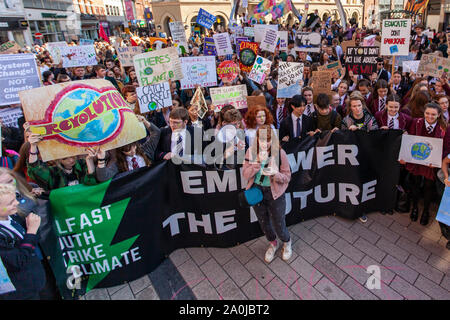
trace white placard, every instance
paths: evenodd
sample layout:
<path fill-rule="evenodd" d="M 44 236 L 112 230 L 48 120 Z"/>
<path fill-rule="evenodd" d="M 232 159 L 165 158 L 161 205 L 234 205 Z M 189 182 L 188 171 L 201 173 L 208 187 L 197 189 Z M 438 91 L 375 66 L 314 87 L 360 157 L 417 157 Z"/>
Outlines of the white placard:
<path fill-rule="evenodd" d="M 414 72 L 416 75 L 417 73 L 420 62 L 420 60 L 414 60 L 412 61 L 403 61 L 402 66 L 402 71 L 405 72 Z"/>
<path fill-rule="evenodd" d="M 277 31 L 278 31 L 278 25 L 271 25 L 259 24 L 255 24 L 254 27 L 254 32 L 255 42 L 261 43 L 261 42 L 263 39 L 265 32 L 266 29 L 271 29 Z"/>
<path fill-rule="evenodd" d="M 301 63 L 286 62 L 280 61 L 278 71 L 279 71 L 277 91 L 277 98 L 292 98 L 294 95 L 301 94 L 301 87 L 300 82 L 303 78 L 303 69 L 304 65 Z"/>
<path fill-rule="evenodd" d="M 190 89 L 195 88 L 195 85 L 198 85 L 202 87 L 206 87 L 217 86 L 217 74 L 216 69 L 215 56 L 200 56 L 196 57 L 184 57 L 180 58 L 184 77 L 180 81 L 181 89 Z"/>
<path fill-rule="evenodd" d="M 266 71 L 270 69 L 272 62 L 269 60 L 262 57 L 258 55 L 256 59 L 252 69 L 248 77 L 252 80 L 260 84 L 262 84 L 266 78 Z"/>
<path fill-rule="evenodd" d="M 22 111 L 20 107 L 15 107 L 17 108 L 8 108 L 0 109 L 0 118 L 2 122 L 5 127 L 14 127 L 19 128 L 19 126 L 17 122 L 18 118 L 22 117 L 23 115 Z"/>
<path fill-rule="evenodd" d="M 172 35 L 173 42 L 180 48 L 179 52 L 181 52 L 181 47 L 182 45 L 187 53 L 189 51 L 189 49 L 187 41 L 183 22 L 182 22 L 176 21 L 178 22 L 170 22 L 169 25 L 170 31 Z"/>
<path fill-rule="evenodd" d="M 276 47 L 278 38 L 278 32 L 272 29 L 266 27 L 263 39 L 260 45 L 261 50 L 263 50 L 271 52 L 275 52 Z"/>
<path fill-rule="evenodd" d="M 140 112 L 144 113 L 160 109 L 166 107 L 172 106 L 172 99 L 171 95 L 169 82 L 158 83 L 158 84 L 141 87 L 136 87 L 136 92 L 139 102 Z"/>
<path fill-rule="evenodd" d="M 402 139 L 401 146 L 398 160 L 403 160 L 408 163 L 420 164 L 421 165 L 428 166 L 431 164 L 435 167 L 441 168 L 442 159 L 443 139 L 411 135 L 407 135 L 403 134 Z"/>
<path fill-rule="evenodd" d="M 388 56 L 403 56 L 408 55 L 409 51 L 410 40 L 411 34 L 411 19 L 387 19 L 382 21 L 382 31 L 381 50 L 380 54 Z"/>
<path fill-rule="evenodd" d="M 231 44 L 230 35 L 227 33 L 219 33 L 213 35 L 215 45 L 217 54 L 219 56 L 221 56 L 229 54 L 233 54 L 233 49 Z"/>
<path fill-rule="evenodd" d="M 254 37 L 255 33 L 255 31 L 254 27 L 244 27 L 244 36 L 250 37 Z"/>
<path fill-rule="evenodd" d="M 74 46 L 60 47 L 61 56 L 63 63 L 64 68 L 72 67 L 85 66 L 97 65 L 97 60 L 96 53 L 94 45 L 85 45 L 81 46 Z"/>
<path fill-rule="evenodd" d="M 288 51 L 288 31 L 278 31 L 278 36 L 280 40 L 280 48 L 279 46 L 280 51 Z"/>
<path fill-rule="evenodd" d="M 61 52 L 60 48 L 63 47 L 68 47 L 68 45 L 65 41 L 61 41 L 59 42 L 50 42 L 46 44 L 47 49 L 49 52 L 53 60 L 53 64 L 59 64 L 61 61 Z"/>

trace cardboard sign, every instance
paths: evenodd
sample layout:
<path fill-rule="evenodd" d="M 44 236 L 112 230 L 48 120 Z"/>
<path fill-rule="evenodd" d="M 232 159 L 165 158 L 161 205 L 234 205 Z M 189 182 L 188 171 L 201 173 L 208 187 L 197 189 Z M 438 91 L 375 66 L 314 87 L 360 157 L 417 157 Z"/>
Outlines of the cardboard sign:
<path fill-rule="evenodd" d="M 278 36 L 280 41 L 279 46 L 279 50 L 282 51 L 288 51 L 288 31 L 278 31 Z"/>
<path fill-rule="evenodd" d="M 117 54 L 118 58 L 121 63 L 123 67 L 129 67 L 134 65 L 133 61 L 133 57 L 144 52 L 144 49 L 140 46 L 133 46 L 131 47 L 116 47 Z"/>
<path fill-rule="evenodd" d="M 41 86 L 41 82 L 34 54 L 5 54 L 0 56 L 0 86 L 1 90 L 0 97 L 0 106 L 20 103 L 18 92 L 34 88 L 38 88 Z"/>
<path fill-rule="evenodd" d="M 294 95 L 301 94 L 301 88 L 300 82 L 303 78 L 303 63 L 284 62 L 280 61 L 278 71 L 279 72 L 278 79 L 277 94 L 277 98 L 292 98 Z"/>
<path fill-rule="evenodd" d="M 203 54 L 206 56 L 216 56 L 216 51 L 215 47 L 214 40 L 213 38 L 205 38 L 204 41 L 204 47 Z"/>
<path fill-rule="evenodd" d="M 449 73 L 450 69 L 450 59 L 448 58 L 438 57 L 437 55 L 429 54 L 422 54 L 417 73 L 424 76 L 430 76 L 440 78 L 444 72 Z"/>
<path fill-rule="evenodd" d="M 249 110 L 254 107 L 260 106 L 267 107 L 267 103 L 265 97 L 263 96 L 247 96 L 247 107 Z"/>
<path fill-rule="evenodd" d="M 142 114 L 164 108 L 172 106 L 172 98 L 170 90 L 170 86 L 169 82 L 158 83 L 158 84 L 141 87 L 136 87 L 136 92 L 139 102 L 140 111 Z"/>
<path fill-rule="evenodd" d="M 17 121 L 20 117 L 24 116 L 20 107 L 16 107 L 14 108 L 8 108 L 0 109 L 0 118 L 4 126 L 9 127 L 14 127 L 19 128 L 19 126 Z"/>
<path fill-rule="evenodd" d="M 402 72 L 412 72 L 416 74 L 418 73 L 419 63 L 420 65 L 420 60 L 415 60 L 411 61 L 403 61 L 402 68 Z"/>
<path fill-rule="evenodd" d="M 354 40 L 347 40 L 349 41 L 344 41 L 341 43 L 341 47 L 342 47 L 344 53 L 346 52 L 348 47 L 355 47 L 356 45 Z"/>
<path fill-rule="evenodd" d="M 318 67 L 318 71 L 325 70 L 336 72 L 336 74 L 332 74 L 337 78 L 340 78 L 344 72 L 345 70 L 343 69 L 341 64 L 340 61 L 336 61 L 334 62 L 328 63 L 327 65 L 321 66 Z"/>
<path fill-rule="evenodd" d="M 59 47 L 64 68 L 74 67 L 85 66 L 97 65 L 97 60 L 96 53 L 94 45 L 85 45 L 81 46 L 75 46 Z"/>
<path fill-rule="evenodd" d="M 411 135 L 402 135 L 402 139 L 400 151 L 398 160 L 403 160 L 408 163 L 413 163 L 428 166 L 431 164 L 435 167 L 439 168 L 441 167 L 442 159 L 443 139 Z"/>
<path fill-rule="evenodd" d="M 213 25 L 216 21 L 216 16 L 213 15 L 204 10 L 205 9 L 200 8 L 200 10 L 197 16 L 197 18 L 196 23 L 208 29 L 211 29 Z"/>
<path fill-rule="evenodd" d="M 241 42 L 239 52 L 239 57 L 240 61 L 239 64 L 241 71 L 243 71 L 249 73 L 251 70 L 258 54 L 259 44 L 255 42 Z"/>
<path fill-rule="evenodd" d="M 266 29 L 271 29 L 275 31 L 278 31 L 278 24 L 273 25 L 271 24 L 268 25 L 264 24 L 255 24 L 254 27 L 254 41 L 260 43 L 264 38 L 264 36 Z"/>
<path fill-rule="evenodd" d="M 376 72 L 377 67 L 377 63 L 376 59 L 379 55 L 380 47 L 347 47 L 345 62 L 347 71 L 352 71 L 354 74 L 359 75 L 365 74 L 370 75 L 374 72 Z"/>
<path fill-rule="evenodd" d="M 320 52 L 321 46 L 321 37 L 320 33 L 314 32 L 297 32 L 295 40 L 295 50 L 297 51 L 308 52 Z"/>
<path fill-rule="evenodd" d="M 217 79 L 215 57 L 211 56 L 200 56 L 196 57 L 186 57 L 180 58 L 184 78 L 180 81 L 181 89 L 188 89 L 195 88 L 195 85 L 198 85 L 202 87 L 209 87 L 217 85 Z"/>
<path fill-rule="evenodd" d="M 382 32 L 381 51 L 381 55 L 385 55 L 400 56 L 408 55 L 409 51 L 410 42 L 411 34 L 411 19 L 387 19 L 382 21 Z"/>
<path fill-rule="evenodd" d="M 15 53 L 22 48 L 14 41 L 8 41 L 0 45 L 0 54 L 11 54 Z"/>
<path fill-rule="evenodd" d="M 250 37 L 254 37 L 255 35 L 255 31 L 254 27 L 244 27 L 244 36 Z"/>
<path fill-rule="evenodd" d="M 331 79 L 333 72 L 334 71 L 315 71 L 312 75 L 312 85 L 313 89 L 314 97 L 318 97 L 318 94 L 323 93 L 329 95 L 333 93 L 331 89 Z"/>
<path fill-rule="evenodd" d="M 212 102 L 215 107 L 215 112 L 219 112 L 225 104 L 229 104 L 233 105 L 236 109 L 243 109 L 247 108 L 247 99 L 246 101 L 247 93 L 247 88 L 245 84 L 244 85 L 230 86 L 224 87 L 210 88 L 210 93 Z"/>
<path fill-rule="evenodd" d="M 252 69 L 248 77 L 259 84 L 262 84 L 266 78 L 266 71 L 270 70 L 270 69 L 272 62 L 269 60 L 262 57 L 258 55 L 256 59 Z"/>
<path fill-rule="evenodd" d="M 239 74 L 238 69 L 238 65 L 232 61 L 222 61 L 217 68 L 217 74 L 221 80 L 229 82 L 233 82 L 234 80 L 238 75 Z"/>
<path fill-rule="evenodd" d="M 53 60 L 53 64 L 57 65 L 61 63 L 62 59 L 61 53 L 61 49 L 60 48 L 64 47 L 68 47 L 68 45 L 65 41 L 61 41 L 59 42 L 50 42 L 46 44 L 47 49 L 49 52 Z"/>
<path fill-rule="evenodd" d="M 436 216 L 436 220 L 448 226 L 450 226 L 450 187 L 445 187 L 444 193 L 442 197 L 438 211 Z"/>
<path fill-rule="evenodd" d="M 230 35 L 227 33 L 217 33 L 219 34 L 214 34 L 213 37 L 217 54 L 219 56 L 223 56 L 229 54 L 233 54 L 233 49 L 231 44 Z"/>
<path fill-rule="evenodd" d="M 176 44 L 177 48 L 180 48 L 180 52 L 188 52 L 189 50 L 188 44 L 187 42 L 186 35 L 183 22 L 178 21 L 176 22 L 169 22 L 169 26 L 173 41 Z"/>
<path fill-rule="evenodd" d="M 144 86 L 164 82 L 170 80 L 179 80 L 183 79 L 183 74 L 180 59 L 176 48 L 171 47 L 163 49 L 149 52 L 133 56 L 133 60 L 139 85 Z"/>
<path fill-rule="evenodd" d="M 144 125 L 138 121 L 133 111 L 118 91 L 112 86 L 111 82 L 101 79 L 94 80 L 87 80 L 66 82 L 34 89 L 23 91 L 19 93 L 26 121 L 30 123 L 31 132 L 41 134 L 43 139 L 38 145 L 42 160 L 46 161 L 86 154 L 85 148 L 99 146 L 106 150 L 114 149 L 141 139 L 147 135 Z"/>
<path fill-rule="evenodd" d="M 261 43 L 260 47 L 262 51 L 263 50 L 268 51 L 274 53 L 277 45 L 278 35 L 278 31 L 268 28 L 266 28 Z"/>
<path fill-rule="evenodd" d="M 196 106 L 199 118 L 203 119 L 206 114 L 208 111 L 208 106 L 205 100 L 201 87 L 198 87 L 195 92 L 190 102 L 190 105 Z"/>

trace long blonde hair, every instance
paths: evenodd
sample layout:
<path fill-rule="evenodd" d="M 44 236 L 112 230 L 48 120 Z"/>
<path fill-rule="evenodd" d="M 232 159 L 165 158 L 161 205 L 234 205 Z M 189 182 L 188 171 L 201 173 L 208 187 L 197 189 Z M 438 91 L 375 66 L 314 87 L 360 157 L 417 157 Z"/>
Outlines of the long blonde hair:
<path fill-rule="evenodd" d="M 34 199 L 34 195 L 31 192 L 32 188 L 27 182 L 24 178 L 17 173 L 7 168 L 1 167 L 0 168 L 0 175 L 7 174 L 11 176 L 12 176 L 16 183 L 16 188 L 18 192 L 24 196 L 28 197 L 26 198 Z"/>

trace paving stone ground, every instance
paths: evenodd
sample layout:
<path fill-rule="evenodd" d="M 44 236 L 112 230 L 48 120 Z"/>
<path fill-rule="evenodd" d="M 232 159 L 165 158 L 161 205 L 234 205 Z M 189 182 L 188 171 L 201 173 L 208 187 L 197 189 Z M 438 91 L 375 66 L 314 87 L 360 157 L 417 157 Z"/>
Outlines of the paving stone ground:
<path fill-rule="evenodd" d="M 383 215 L 379 213 L 368 214 L 368 223 L 362 223 L 358 220 L 347 220 L 333 216 L 322 217 L 300 223 L 289 227 L 293 241 L 293 256 L 287 263 L 281 259 L 281 253 L 269 264 L 263 261 L 267 243 L 264 236 L 232 248 L 190 248 L 177 250 L 170 255 L 169 261 L 150 274 L 134 281 L 112 288 L 93 290 L 81 298 L 88 300 L 129 300 L 190 299 L 206 300 L 213 299 L 235 300 L 255 299 L 310 300 L 380 300 L 429 299 L 450 300 L 450 251 L 445 248 L 447 241 L 441 234 L 438 223 L 432 216 L 428 225 L 424 227 L 417 222 L 411 222 L 408 214 Z M 370 275 L 366 270 L 371 265 L 378 266 L 380 271 L 380 289 L 374 288 L 369 284 L 376 283 L 376 273 L 367 284 Z M 158 282 L 161 277 L 167 277 L 174 287 L 170 291 Z M 171 274 L 179 273 L 177 281 L 171 281 Z"/>

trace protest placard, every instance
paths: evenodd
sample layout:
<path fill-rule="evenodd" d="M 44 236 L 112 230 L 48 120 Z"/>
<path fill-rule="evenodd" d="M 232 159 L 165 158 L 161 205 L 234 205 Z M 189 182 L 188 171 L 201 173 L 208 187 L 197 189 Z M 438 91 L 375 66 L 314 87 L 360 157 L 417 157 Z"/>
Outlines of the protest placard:
<path fill-rule="evenodd" d="M 352 71 L 354 74 L 359 75 L 366 74 L 370 75 L 374 72 L 376 72 L 377 64 L 376 58 L 379 56 L 380 47 L 347 47 L 345 62 L 347 71 Z"/>
<path fill-rule="evenodd" d="M 261 50 L 263 50 L 268 51 L 273 53 L 274 52 L 277 45 L 278 35 L 278 31 L 274 30 L 270 28 L 266 28 L 260 46 Z"/>
<path fill-rule="evenodd" d="M 254 27 L 254 41 L 259 43 L 263 40 L 266 28 L 267 29 L 271 29 L 277 32 L 278 30 L 278 24 L 268 24 L 270 25 L 262 24 L 255 24 Z"/>
<path fill-rule="evenodd" d="M 402 72 L 412 72 L 416 74 L 417 74 L 420 62 L 420 60 L 413 60 L 411 61 L 403 61 L 402 68 Z"/>
<path fill-rule="evenodd" d="M 84 45 L 82 46 L 73 46 L 59 47 L 64 69 L 65 68 L 83 66 L 95 65 L 98 63 L 97 60 L 96 53 L 94 45 Z"/>
<path fill-rule="evenodd" d="M 213 37 L 217 54 L 219 56 L 221 56 L 234 53 L 233 50 L 231 43 L 230 36 L 228 33 L 217 33 L 219 34 L 214 34 Z"/>
<path fill-rule="evenodd" d="M 202 91 L 202 87 L 198 87 L 195 92 L 190 102 L 191 107 L 192 106 L 196 106 L 197 111 L 199 118 L 203 119 L 206 114 L 208 111 L 208 107 Z"/>
<path fill-rule="evenodd" d="M 240 52 L 239 57 L 240 61 L 239 63 L 241 71 L 243 71 L 249 73 L 251 70 L 258 54 L 259 44 L 255 42 L 241 42 L 240 47 Z"/>
<path fill-rule="evenodd" d="M 424 76 L 430 76 L 440 78 L 444 72 L 449 73 L 450 69 L 450 59 L 441 57 L 431 54 L 422 54 L 417 73 Z"/>
<path fill-rule="evenodd" d="M 243 42 L 248 42 L 249 40 L 249 38 L 247 37 L 236 37 L 236 53 L 239 58 L 240 52 L 240 44 Z"/>
<path fill-rule="evenodd" d="M 65 41 L 62 41 L 58 42 L 50 42 L 46 43 L 46 47 L 50 54 L 52 58 L 53 62 L 53 64 L 57 65 L 61 63 L 62 59 L 61 53 L 61 49 L 60 48 L 64 47 L 68 47 L 68 45 Z"/>
<path fill-rule="evenodd" d="M 254 107 L 260 106 L 264 107 L 268 107 L 267 106 L 266 98 L 263 96 L 247 96 L 247 107 L 249 110 Z"/>
<path fill-rule="evenodd" d="M 239 109 L 243 109 L 247 108 L 247 99 L 246 101 L 247 93 L 247 88 L 245 84 L 244 85 L 230 86 L 224 87 L 210 88 L 210 93 L 212 102 L 215 107 L 215 112 L 219 112 L 225 104 L 230 104 Z"/>
<path fill-rule="evenodd" d="M 134 56 L 133 60 L 139 85 L 142 86 L 164 82 L 170 80 L 181 80 L 183 77 L 183 73 L 180 60 L 176 47 L 171 47 L 163 49 L 144 53 Z"/>
<path fill-rule="evenodd" d="M 15 291 L 17 290 L 14 286 L 14 285 L 10 279 L 6 269 L 1 258 L 0 259 L 0 295 Z M 0 156 L 2 156 L 1 151 L 1 132 L 0 135 Z"/>
<path fill-rule="evenodd" d="M 295 50 L 297 51 L 308 52 L 320 52 L 321 44 L 321 37 L 320 33 L 314 32 L 297 32 L 295 40 Z"/>
<path fill-rule="evenodd" d="M 172 106 L 172 99 L 170 90 L 170 86 L 169 82 L 163 82 L 158 84 L 141 87 L 136 87 L 136 92 L 139 102 L 140 112 L 145 113 L 168 107 Z"/>
<path fill-rule="evenodd" d="M 216 56 L 216 52 L 214 40 L 213 38 L 206 37 L 204 41 L 204 47 L 203 54 L 206 56 Z"/>
<path fill-rule="evenodd" d="M 278 31 L 278 36 L 280 40 L 280 42 L 279 47 L 280 51 L 288 51 L 288 32 L 286 31 Z"/>
<path fill-rule="evenodd" d="M 262 84 L 266 78 L 267 74 L 265 73 L 269 70 L 270 72 L 270 69 L 272 62 L 269 60 L 262 57 L 258 55 L 256 59 L 252 69 L 248 77 L 252 80 L 260 84 Z"/>
<path fill-rule="evenodd" d="M 180 80 L 181 89 L 188 89 L 195 88 L 196 84 L 202 87 L 209 87 L 217 85 L 217 79 L 215 57 L 211 56 L 199 56 L 197 57 L 184 57 L 180 58 L 182 68 L 183 72 L 183 79 Z"/>
<path fill-rule="evenodd" d="M 30 123 L 31 132 L 43 135 L 43 139 L 38 145 L 41 157 L 44 162 L 57 159 L 86 154 L 86 148 L 100 146 L 105 150 L 114 149 L 141 139 L 146 136 L 146 130 L 142 123 L 138 121 L 133 111 L 121 95 L 108 80 L 96 79 L 90 80 L 72 81 L 19 92 L 20 99 L 26 121 Z"/>
<path fill-rule="evenodd" d="M 340 61 L 334 61 L 336 62 L 331 62 L 326 65 L 318 67 L 318 71 L 323 70 L 329 70 L 337 73 L 335 75 L 335 78 L 340 78 L 345 71 L 342 67 Z"/>
<path fill-rule="evenodd" d="M 90 45 L 94 44 L 95 41 L 90 39 L 85 39 L 83 38 L 79 40 L 79 44 L 82 45 Z"/>
<path fill-rule="evenodd" d="M 413 163 L 423 165 L 428 167 L 430 164 L 437 168 L 441 168 L 442 159 L 443 139 L 412 135 L 402 135 L 402 139 L 401 144 L 398 160 L 403 160 L 408 163 Z"/>
<path fill-rule="evenodd" d="M 436 216 L 436 220 L 448 226 L 450 226 L 450 187 L 445 187 L 444 193 L 442 197 L 438 211 Z"/>
<path fill-rule="evenodd" d="M 313 88 L 314 98 L 317 98 L 318 94 L 323 93 L 329 95 L 327 96 L 331 96 L 333 93 L 331 89 L 331 83 L 333 71 L 327 70 L 322 70 L 320 71 L 316 71 L 312 73 L 312 86 Z"/>
<path fill-rule="evenodd" d="M 376 35 L 371 35 L 369 36 L 364 38 L 363 41 L 363 46 L 366 47 L 370 47 L 375 46 Z"/>
<path fill-rule="evenodd" d="M 196 23 L 208 29 L 211 29 L 216 20 L 216 16 L 213 15 L 204 10 L 205 9 L 200 8 L 199 13 L 198 12 Z"/>
<path fill-rule="evenodd" d="M 169 22 L 169 26 L 172 37 L 173 42 L 174 42 L 179 50 L 180 53 L 187 52 L 189 51 L 188 43 L 187 42 L 186 35 L 183 22 L 177 21 L 175 22 Z"/>
<path fill-rule="evenodd" d="M 20 103 L 18 92 L 24 90 L 41 87 L 41 82 L 36 63 L 35 54 L 5 54 L 0 56 L 0 86 L 1 90 L 0 97 L 0 106 Z"/>
<path fill-rule="evenodd" d="M 228 61 L 225 61 L 221 62 L 217 68 L 217 73 L 218 77 L 224 81 L 231 82 L 238 76 L 238 65 L 232 61 L 226 60 Z"/>
<path fill-rule="evenodd" d="M 244 36 L 250 37 L 254 37 L 255 36 L 255 32 L 254 27 L 244 27 Z"/>
<path fill-rule="evenodd" d="M 134 46 L 130 47 L 116 47 L 118 58 L 121 63 L 123 67 L 129 67 L 134 65 L 133 61 L 133 57 L 144 52 L 144 49 L 140 46 Z"/>
<path fill-rule="evenodd" d="M 411 32 L 411 19 L 387 19 L 382 21 L 382 32 L 381 51 L 381 55 L 385 55 L 400 56 L 408 55 L 409 51 Z"/>
<path fill-rule="evenodd" d="M 347 50 L 347 47 L 355 47 L 356 45 L 354 40 L 347 40 L 349 41 L 344 41 L 341 43 L 341 47 L 342 47 L 344 54 Z"/>
<path fill-rule="evenodd" d="M 19 128 L 19 126 L 17 121 L 20 117 L 24 116 L 20 107 L 16 107 L 14 108 L 6 108 L 0 109 L 0 118 L 2 122 L 5 127 L 14 127 Z"/>
<path fill-rule="evenodd" d="M 15 53 L 22 48 L 14 41 L 8 41 L 0 45 L 0 54 L 10 54 Z"/>
<path fill-rule="evenodd" d="M 279 72 L 278 79 L 277 94 L 277 98 L 291 98 L 297 94 L 301 94 L 301 86 L 300 82 L 303 78 L 303 63 L 284 62 L 280 61 L 278 71 Z"/>

